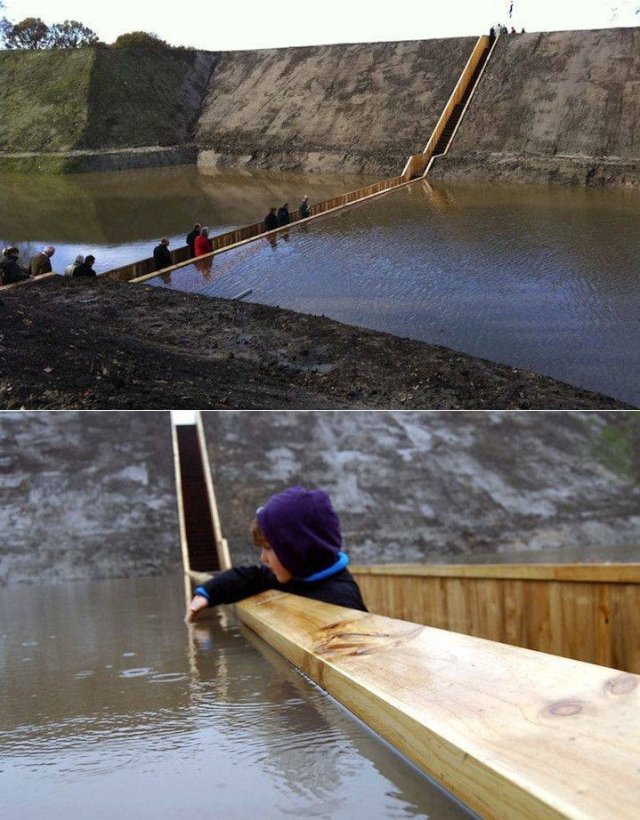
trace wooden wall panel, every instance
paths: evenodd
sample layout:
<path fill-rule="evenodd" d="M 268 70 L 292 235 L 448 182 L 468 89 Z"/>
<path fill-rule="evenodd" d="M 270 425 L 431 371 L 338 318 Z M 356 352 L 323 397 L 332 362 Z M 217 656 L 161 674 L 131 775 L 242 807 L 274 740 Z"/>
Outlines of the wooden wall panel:
<path fill-rule="evenodd" d="M 640 565 L 607 565 L 460 566 L 412 567 L 356 567 L 352 570 L 360 585 L 366 602 L 372 612 L 386 616 L 628 671 L 640 673 L 640 642 L 638 626 L 640 619 Z"/>

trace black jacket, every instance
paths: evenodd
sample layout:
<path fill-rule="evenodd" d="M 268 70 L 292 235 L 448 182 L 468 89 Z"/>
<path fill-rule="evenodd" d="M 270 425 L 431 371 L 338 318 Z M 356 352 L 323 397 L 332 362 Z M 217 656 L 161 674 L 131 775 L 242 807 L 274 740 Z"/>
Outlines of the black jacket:
<path fill-rule="evenodd" d="M 278 219 L 276 214 L 270 212 L 265 218 L 264 221 L 265 230 L 268 231 L 273 230 L 278 227 Z"/>
<path fill-rule="evenodd" d="M 208 597 L 210 606 L 233 603 L 269 589 L 273 589 L 345 607 L 367 611 L 356 581 L 348 570 L 344 569 L 332 576 L 316 582 L 308 582 L 298 579 L 294 579 L 285 584 L 281 584 L 267 567 L 262 565 L 249 565 L 236 567 L 220 573 L 197 589 L 202 589 Z"/>
<path fill-rule="evenodd" d="M 195 257 L 195 238 L 200 234 L 200 229 L 194 229 L 188 233 L 186 237 L 186 243 L 190 251 L 191 257 Z"/>
<path fill-rule="evenodd" d="M 171 253 L 168 247 L 164 244 L 160 244 L 154 248 L 153 254 L 155 270 L 157 271 L 171 266 L 172 264 Z"/>
<path fill-rule="evenodd" d="M 76 267 L 71 277 L 95 277 L 98 275 L 86 261 Z"/>
<path fill-rule="evenodd" d="M 277 213 L 277 218 L 278 226 L 282 226 L 286 225 L 290 223 L 290 214 L 288 208 L 282 206 Z"/>
<path fill-rule="evenodd" d="M 5 257 L 0 260 L 0 284 L 5 285 L 25 280 L 30 278 L 29 273 L 19 265 L 15 258 L 11 257 Z"/>

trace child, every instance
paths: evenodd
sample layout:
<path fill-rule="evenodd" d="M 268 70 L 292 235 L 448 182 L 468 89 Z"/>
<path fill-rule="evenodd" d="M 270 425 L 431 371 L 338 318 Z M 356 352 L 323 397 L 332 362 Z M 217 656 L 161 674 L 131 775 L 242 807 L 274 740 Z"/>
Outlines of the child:
<path fill-rule="evenodd" d="M 293 487 L 271 497 L 264 506 L 258 509 L 251 528 L 254 544 L 260 551 L 261 565 L 241 566 L 220 573 L 196 589 L 185 618 L 185 622 L 194 622 L 205 608 L 222 604 L 233 603 L 268 589 L 274 589 L 350 608 L 367 611 L 355 580 L 346 568 L 349 558 L 340 549 L 342 540 L 339 521 L 327 494 L 321 490 L 311 490 L 301 487 Z"/>

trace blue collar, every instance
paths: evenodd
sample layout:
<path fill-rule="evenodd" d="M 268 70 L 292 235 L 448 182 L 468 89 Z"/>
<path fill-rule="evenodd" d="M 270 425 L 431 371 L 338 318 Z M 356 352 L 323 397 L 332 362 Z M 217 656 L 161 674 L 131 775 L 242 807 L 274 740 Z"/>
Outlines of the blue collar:
<path fill-rule="evenodd" d="M 349 561 L 348 555 L 341 551 L 338 553 L 338 557 L 335 563 L 329 567 L 304 578 L 296 578 L 295 580 L 306 582 L 314 582 L 322 580 L 332 576 L 343 570 L 348 565 Z"/>

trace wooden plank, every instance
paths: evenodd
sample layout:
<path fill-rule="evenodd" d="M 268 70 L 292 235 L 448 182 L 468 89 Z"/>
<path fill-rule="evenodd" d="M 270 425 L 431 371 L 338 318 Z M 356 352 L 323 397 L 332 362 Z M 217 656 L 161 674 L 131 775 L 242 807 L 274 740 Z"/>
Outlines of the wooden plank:
<path fill-rule="evenodd" d="M 521 818 L 563 817 L 636 818 L 640 801 L 640 710 L 638 676 L 518 648 L 270 591 L 235 605 L 242 621 L 444 786 L 485 817 Z"/>
<path fill-rule="evenodd" d="M 629 672 L 640 673 L 640 643 L 636 639 L 640 608 L 640 583 L 627 580 L 637 576 L 637 567 L 604 565 L 591 567 L 544 567 L 497 567 L 498 573 L 480 571 L 459 572 L 460 567 L 447 567 L 456 574 L 432 572 L 433 567 L 395 567 L 351 567 L 370 610 L 379 614 L 575 659 L 615 667 Z"/>
<path fill-rule="evenodd" d="M 58 274 L 54 272 L 49 272 L 51 273 L 42 274 L 34 278 L 33 277 L 28 279 L 17 282 L 10 283 L 5 285 L 0 285 L 0 291 L 10 290 L 21 286 L 35 283 L 42 280 L 49 279 L 58 275 Z"/>
<path fill-rule="evenodd" d="M 493 578 L 535 580 L 557 580 L 579 582 L 635 583 L 640 584 L 640 563 L 618 563 L 616 564 L 470 564 L 450 565 L 442 564 L 416 565 L 412 564 L 364 565 L 353 565 L 351 570 L 359 575 L 386 575 L 479 578 Z"/>

